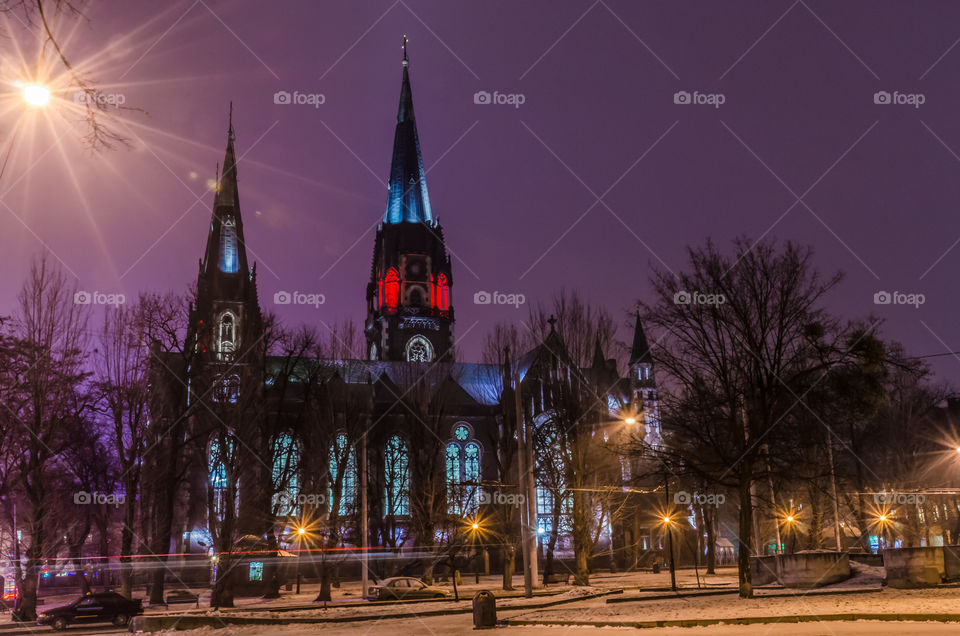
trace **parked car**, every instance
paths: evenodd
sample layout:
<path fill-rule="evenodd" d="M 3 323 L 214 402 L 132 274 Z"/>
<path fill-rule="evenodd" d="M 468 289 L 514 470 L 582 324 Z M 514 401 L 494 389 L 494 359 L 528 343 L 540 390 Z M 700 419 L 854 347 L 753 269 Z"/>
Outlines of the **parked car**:
<path fill-rule="evenodd" d="M 66 629 L 70 624 L 84 624 L 100 622 L 110 622 L 117 626 L 125 626 L 131 617 L 143 613 L 142 599 L 129 599 L 114 592 L 105 592 L 87 594 L 66 605 L 53 608 L 45 611 L 38 616 L 37 621 L 38 625 L 48 625 L 58 631 Z"/>
<path fill-rule="evenodd" d="M 429 586 L 419 579 L 411 577 L 391 577 L 383 580 L 380 585 L 372 586 L 369 591 L 369 598 L 377 600 L 407 600 L 443 598 L 448 596 L 447 592 L 439 588 Z"/>

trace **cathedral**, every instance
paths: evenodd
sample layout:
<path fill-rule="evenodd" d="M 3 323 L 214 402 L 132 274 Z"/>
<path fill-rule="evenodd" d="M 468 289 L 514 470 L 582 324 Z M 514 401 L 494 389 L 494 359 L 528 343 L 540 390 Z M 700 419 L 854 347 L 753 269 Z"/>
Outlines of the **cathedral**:
<path fill-rule="evenodd" d="M 623 420 L 625 411 L 639 415 L 627 419 L 651 446 L 659 444 L 660 434 L 653 361 L 638 315 L 625 377 L 598 347 L 590 369 L 572 364 L 553 321 L 544 341 L 529 351 L 505 351 L 500 365 L 457 361 L 454 350 L 454 276 L 441 225 L 433 214 L 425 176 L 405 42 L 386 208 L 376 233 L 365 296 L 364 359 L 330 358 L 295 342 L 273 347 L 258 296 L 256 265 L 248 263 L 232 119 L 228 127 L 225 157 L 218 175 L 208 236 L 199 269 L 184 350 L 158 352 L 159 370 L 168 388 L 154 405 L 154 422 L 181 418 L 187 421 L 180 517 L 174 525 L 172 552 L 206 554 L 224 547 L 219 538 L 276 536 L 281 545 L 289 545 L 291 529 L 319 515 L 339 526 L 326 545 L 358 546 L 365 530 L 369 545 L 398 550 L 450 541 L 450 519 L 487 518 L 520 532 L 517 519 L 493 510 L 520 490 L 516 435 L 518 418 L 540 431 L 561 411 L 562 381 L 583 383 L 602 395 L 596 422 Z M 537 444 L 534 461 L 536 526 L 542 550 L 568 551 L 569 476 L 547 476 L 552 451 Z M 611 558 L 636 565 L 638 551 L 652 549 L 651 530 L 637 519 L 610 518 L 602 532 Z M 631 465 L 623 460 L 604 473 L 604 488 L 631 493 Z M 366 526 L 358 522 L 365 509 Z"/>

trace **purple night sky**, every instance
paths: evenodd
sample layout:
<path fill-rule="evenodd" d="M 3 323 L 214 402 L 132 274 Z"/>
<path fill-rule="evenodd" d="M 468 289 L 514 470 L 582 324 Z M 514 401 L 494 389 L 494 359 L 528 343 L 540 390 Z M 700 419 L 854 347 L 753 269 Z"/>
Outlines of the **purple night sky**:
<path fill-rule="evenodd" d="M 821 270 L 843 269 L 848 277 L 829 303 L 842 316 L 885 318 L 884 334 L 917 355 L 959 350 L 957 272 L 960 267 L 960 56 L 960 4 L 945 2 L 771 2 L 493 1 L 239 2 L 189 0 L 173 3 L 91 3 L 85 22 L 59 16 L 67 54 L 107 92 L 150 113 L 123 112 L 118 127 L 134 144 L 94 158 L 80 146 L 81 125 L 65 126 L 70 109 L 41 114 L 5 107 L 3 128 L 9 131 L 19 117 L 35 119 L 14 140 L 10 163 L 0 182 L 0 313 L 9 314 L 31 257 L 46 246 L 77 276 L 80 289 L 135 294 L 139 290 L 183 290 L 195 279 L 209 224 L 212 196 L 206 189 L 225 147 L 228 104 L 233 99 L 242 212 L 250 260 L 258 262 L 261 305 L 289 323 L 330 324 L 349 316 L 362 323 L 375 226 L 382 217 L 401 79 L 401 35 L 408 34 L 413 93 L 433 212 L 441 220 L 454 261 L 453 297 L 462 359 L 477 360 L 483 336 L 495 321 L 525 318 L 526 310 L 473 304 L 477 290 L 525 294 L 528 301 L 545 300 L 561 285 L 576 289 L 622 318 L 621 337 L 628 338 L 626 311 L 647 294 L 649 266 L 683 268 L 685 246 L 711 238 L 725 247 L 736 235 L 768 235 L 814 245 Z M 1 48 L 36 59 L 36 34 L 9 18 Z M 317 309 L 272 304 L 278 290 L 325 294 L 326 304 Z M 873 304 L 878 290 L 925 294 L 922 307 Z M 322 106 L 274 104 L 276 91 L 324 95 Z M 674 104 L 674 93 L 724 94 L 722 106 Z M 523 106 L 474 104 L 474 93 L 523 94 Z M 960 381 L 960 360 L 947 355 L 930 361 L 942 380 Z M 875 92 L 924 95 L 923 105 L 874 104 Z M 15 75 L 16 53 L 2 60 L 4 77 Z"/>

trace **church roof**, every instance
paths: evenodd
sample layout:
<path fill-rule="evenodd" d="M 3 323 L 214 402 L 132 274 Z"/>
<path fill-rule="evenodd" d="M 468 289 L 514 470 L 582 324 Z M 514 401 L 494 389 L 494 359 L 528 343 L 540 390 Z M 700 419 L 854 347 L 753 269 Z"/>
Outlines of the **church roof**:
<path fill-rule="evenodd" d="M 383 223 L 392 224 L 407 222 L 421 222 L 432 223 L 433 219 L 430 205 L 413 105 L 406 45 L 408 41 L 404 37 L 403 52 L 403 74 L 391 166 L 387 204 Z"/>

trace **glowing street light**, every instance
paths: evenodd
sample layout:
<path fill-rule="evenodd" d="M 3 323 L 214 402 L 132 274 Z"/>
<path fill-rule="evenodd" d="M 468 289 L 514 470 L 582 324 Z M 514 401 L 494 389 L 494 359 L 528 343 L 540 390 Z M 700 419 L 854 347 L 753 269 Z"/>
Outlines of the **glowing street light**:
<path fill-rule="evenodd" d="M 790 523 L 794 522 L 795 519 L 794 518 L 792 515 L 788 515 L 786 518 L 786 520 L 789 524 Z"/>
<path fill-rule="evenodd" d="M 30 105 L 36 107 L 41 107 L 45 106 L 50 102 L 51 94 L 49 88 L 40 84 L 28 84 L 23 86 L 22 91 L 22 98 Z"/>
<path fill-rule="evenodd" d="M 303 535 L 306 533 L 306 529 L 303 527 L 299 527 L 297 530 L 298 535 Z"/>
<path fill-rule="evenodd" d="M 633 417 L 629 417 L 625 418 L 624 422 L 629 425 L 632 425 L 636 423 L 636 419 Z"/>

